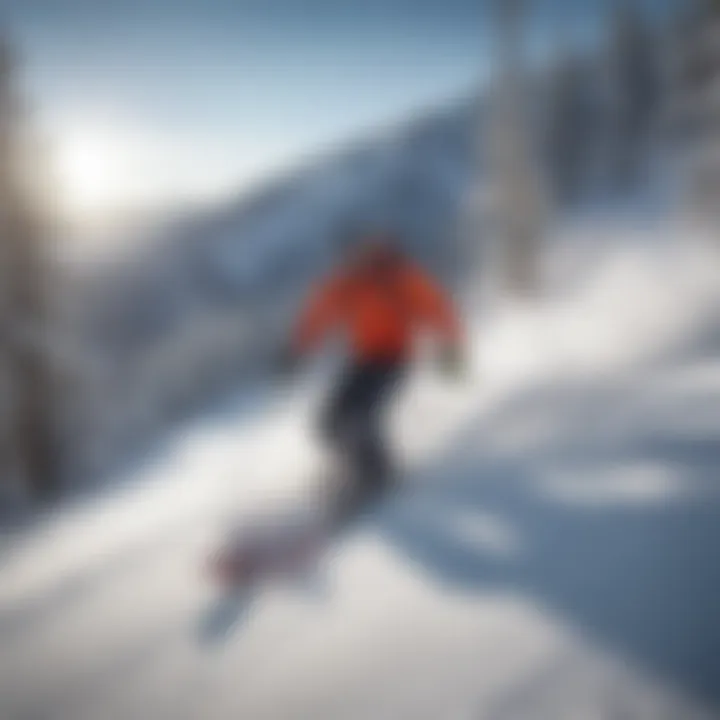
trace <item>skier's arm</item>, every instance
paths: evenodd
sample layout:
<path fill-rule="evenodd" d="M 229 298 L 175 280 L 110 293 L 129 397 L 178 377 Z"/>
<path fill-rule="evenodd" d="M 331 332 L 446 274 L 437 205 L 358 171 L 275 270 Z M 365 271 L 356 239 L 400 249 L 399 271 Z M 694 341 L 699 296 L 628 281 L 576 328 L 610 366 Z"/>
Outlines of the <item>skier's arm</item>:
<path fill-rule="evenodd" d="M 414 266 L 409 269 L 406 278 L 406 287 L 409 297 L 411 306 L 418 320 L 439 335 L 447 346 L 458 348 L 462 343 L 462 331 L 458 313 L 453 302 L 445 291 L 428 274 L 418 267 Z"/>
<path fill-rule="evenodd" d="M 314 349 L 337 324 L 341 317 L 342 311 L 342 290 L 340 278 L 332 277 L 311 292 L 301 312 L 294 331 L 292 342 L 292 352 L 297 355 L 304 354 Z"/>

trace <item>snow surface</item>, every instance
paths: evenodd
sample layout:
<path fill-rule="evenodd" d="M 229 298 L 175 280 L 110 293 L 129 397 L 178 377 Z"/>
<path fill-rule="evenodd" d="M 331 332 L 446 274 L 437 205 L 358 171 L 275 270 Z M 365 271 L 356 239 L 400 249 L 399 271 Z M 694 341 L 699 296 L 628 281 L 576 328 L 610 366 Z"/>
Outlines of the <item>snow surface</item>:
<path fill-rule="evenodd" d="M 713 324 L 720 316 L 720 262 L 712 250 L 668 225 L 619 229 L 597 226 L 569 230 L 567 247 L 560 241 L 551 268 L 556 292 L 539 306 L 487 311 L 473 326 L 473 352 L 467 379 L 454 385 L 421 367 L 398 402 L 393 430 L 407 467 L 408 489 L 330 550 L 313 571 L 245 593 L 222 595 L 202 578 L 202 562 L 229 524 L 308 502 L 321 459 L 308 422 L 323 389 L 322 372 L 294 388 L 268 388 L 250 403 L 244 398 L 180 432 L 173 442 L 111 491 L 65 509 L 4 540 L 0 548 L 0 716 L 3 720 L 224 719 L 228 718 L 558 720 L 720 717 L 720 564 L 715 556 L 720 545 L 720 336 Z"/>

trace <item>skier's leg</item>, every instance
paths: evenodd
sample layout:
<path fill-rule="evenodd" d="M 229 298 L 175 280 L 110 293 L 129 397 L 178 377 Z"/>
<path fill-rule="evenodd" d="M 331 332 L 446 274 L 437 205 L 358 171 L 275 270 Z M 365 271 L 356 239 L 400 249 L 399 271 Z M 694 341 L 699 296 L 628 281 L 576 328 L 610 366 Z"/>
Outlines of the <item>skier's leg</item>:
<path fill-rule="evenodd" d="M 357 486 L 356 479 L 359 475 L 354 437 L 356 433 L 357 411 L 366 381 L 368 371 L 366 365 L 351 365 L 343 371 L 322 412 L 319 421 L 320 435 L 332 455 L 329 471 L 325 479 L 321 484 L 324 496 L 320 503 L 330 511 L 330 522 L 342 525 L 345 518 L 352 514 Z"/>
<path fill-rule="evenodd" d="M 366 495 L 373 496 L 383 492 L 392 480 L 393 472 L 393 464 L 387 443 L 385 421 L 389 403 L 397 390 L 403 367 L 397 364 L 378 363 L 372 367 L 366 375 L 361 387 L 362 391 L 354 408 L 353 463 L 356 474 L 356 480 Z"/>
<path fill-rule="evenodd" d="M 347 453 L 355 409 L 358 403 L 358 399 L 362 394 L 362 388 L 365 382 L 366 369 L 362 366 L 352 366 L 345 369 L 321 414 L 319 426 L 322 438 L 332 451 L 341 456 Z"/>
<path fill-rule="evenodd" d="M 351 367 L 343 376 L 324 411 L 321 420 L 321 429 L 323 437 L 340 461 L 341 470 L 334 478 L 332 491 L 340 494 L 334 512 L 336 521 L 341 523 L 366 502 L 381 494 L 392 480 L 392 464 L 385 440 L 384 419 L 389 401 L 398 387 L 404 368 L 401 364 L 378 363 L 366 363 Z"/>

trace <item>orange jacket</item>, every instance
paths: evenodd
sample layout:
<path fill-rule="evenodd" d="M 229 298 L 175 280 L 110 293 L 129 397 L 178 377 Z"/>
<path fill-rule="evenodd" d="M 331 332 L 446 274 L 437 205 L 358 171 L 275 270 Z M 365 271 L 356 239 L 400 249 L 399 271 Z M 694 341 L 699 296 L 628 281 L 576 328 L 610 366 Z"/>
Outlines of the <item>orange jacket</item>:
<path fill-rule="evenodd" d="M 362 361 L 385 360 L 407 360 L 412 353 L 416 331 L 428 328 L 440 335 L 446 343 L 456 343 L 461 335 L 459 321 L 451 301 L 439 286 L 420 268 L 403 258 L 381 268 L 347 269 L 332 275 L 312 293 L 296 327 L 293 344 L 295 352 L 307 352 L 333 331 L 343 331 L 347 337 L 353 358 Z"/>

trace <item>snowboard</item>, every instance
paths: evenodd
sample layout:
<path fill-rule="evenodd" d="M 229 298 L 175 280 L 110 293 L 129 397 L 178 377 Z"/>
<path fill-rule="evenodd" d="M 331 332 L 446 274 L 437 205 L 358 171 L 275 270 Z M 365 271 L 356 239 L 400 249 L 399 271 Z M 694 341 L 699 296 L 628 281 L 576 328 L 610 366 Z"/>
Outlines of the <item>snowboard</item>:
<path fill-rule="evenodd" d="M 269 579 L 291 576 L 310 568 L 313 564 L 335 540 L 381 502 L 388 492 L 366 492 L 356 489 L 351 493 L 346 493 L 332 502 L 320 513 L 310 516 L 299 514 L 295 516 L 287 513 L 269 514 L 252 522 L 238 523 L 230 531 L 227 538 L 211 555 L 207 564 L 208 573 L 212 581 L 224 587 L 250 586 Z"/>
<path fill-rule="evenodd" d="M 210 576 L 216 583 L 226 586 L 251 585 L 270 578 L 291 575 L 300 570 L 320 552 L 325 540 L 324 528 L 310 523 L 307 527 L 295 528 L 291 532 L 286 528 L 279 527 L 280 523 L 273 523 L 265 527 L 255 525 L 240 532 L 236 532 L 215 551 L 209 559 L 208 568 Z"/>

